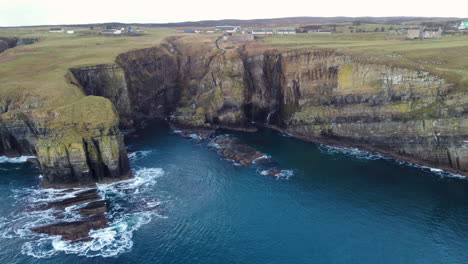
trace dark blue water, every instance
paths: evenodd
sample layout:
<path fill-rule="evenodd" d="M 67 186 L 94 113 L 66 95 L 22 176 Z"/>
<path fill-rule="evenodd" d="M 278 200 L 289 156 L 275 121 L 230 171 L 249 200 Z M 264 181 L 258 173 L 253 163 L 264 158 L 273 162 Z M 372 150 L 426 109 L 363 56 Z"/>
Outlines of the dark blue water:
<path fill-rule="evenodd" d="M 33 167 L 24 163 L 0 163 L 0 263 L 276 263 L 468 263 L 468 185 L 466 180 L 441 176 L 424 169 L 412 167 L 361 152 L 322 147 L 283 136 L 272 130 L 263 130 L 256 134 L 234 133 L 256 148 L 268 154 L 285 170 L 291 170 L 292 176 L 278 179 L 261 175 L 261 168 L 254 166 L 243 168 L 223 159 L 203 141 L 189 140 L 171 132 L 161 123 L 141 132 L 141 137 L 130 142 L 131 156 L 136 178 L 122 185 L 102 185 L 98 188 L 111 204 L 111 228 L 94 233 L 95 241 L 87 244 L 70 245 L 53 238 L 27 232 L 28 223 L 46 221 L 48 217 L 23 213 L 25 204 L 41 199 L 47 199 L 52 190 L 40 190 L 37 186 L 38 176 Z"/>

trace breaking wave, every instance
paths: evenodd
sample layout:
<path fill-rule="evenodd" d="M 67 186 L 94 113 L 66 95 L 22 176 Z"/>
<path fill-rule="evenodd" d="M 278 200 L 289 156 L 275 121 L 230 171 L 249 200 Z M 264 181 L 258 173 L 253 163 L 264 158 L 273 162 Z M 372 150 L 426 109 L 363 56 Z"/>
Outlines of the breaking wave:
<path fill-rule="evenodd" d="M 322 153 L 334 155 L 338 154 L 342 154 L 349 155 L 353 157 L 358 159 L 369 160 L 373 160 L 384 159 L 385 157 L 381 155 L 377 154 L 374 154 L 354 148 L 338 147 L 321 144 L 320 146 L 319 144 L 319 149 Z"/>
<path fill-rule="evenodd" d="M 5 156 L 0 156 L 0 163 L 22 163 L 27 162 L 28 159 L 33 158 L 37 158 L 34 156 L 23 156 L 10 158 Z"/>
<path fill-rule="evenodd" d="M 268 176 L 272 176 L 277 178 L 278 179 L 289 179 L 292 175 L 293 177 L 294 173 L 293 170 L 286 170 L 286 169 L 275 171 L 277 170 L 272 169 L 269 169 L 265 170 L 261 170 L 260 173 L 261 175 Z"/>
<path fill-rule="evenodd" d="M 334 155 L 335 154 L 342 154 L 349 155 L 355 158 L 365 160 L 377 160 L 382 159 L 386 160 L 393 161 L 401 165 L 417 168 L 426 172 L 432 173 L 440 177 L 448 177 L 455 178 L 466 179 L 466 177 L 462 175 L 448 172 L 440 169 L 434 168 L 413 163 L 392 158 L 383 156 L 383 155 L 371 153 L 354 148 L 337 147 L 320 144 L 319 149 L 322 153 Z"/>
<path fill-rule="evenodd" d="M 152 153 L 152 150 L 147 150 L 145 151 L 138 151 L 132 152 L 128 154 L 128 159 L 129 157 L 130 161 L 134 161 L 147 156 Z"/>
<path fill-rule="evenodd" d="M 132 239 L 134 232 L 144 225 L 150 222 L 154 217 L 165 218 L 162 214 L 161 207 L 165 202 L 155 196 L 154 187 L 158 178 L 164 175 L 164 171 L 159 168 L 140 168 L 135 171 L 134 178 L 123 181 L 107 184 L 97 184 L 97 190 L 110 207 L 106 215 L 109 220 L 109 227 L 98 230 L 92 230 L 89 234 L 91 241 L 73 242 L 61 240 L 61 236 L 54 236 L 32 232 L 29 228 L 60 222 L 76 221 L 83 218 L 76 209 L 87 204 L 69 206 L 60 212 L 60 220 L 56 216 L 58 212 L 52 209 L 41 211 L 28 210 L 23 208 L 6 217 L 0 217 L 0 239 L 20 238 L 25 240 L 21 249 L 21 253 L 38 258 L 48 258 L 60 254 L 74 254 L 89 257 L 111 257 L 130 251 L 133 245 Z M 23 204 L 37 205 L 73 197 L 78 193 L 91 188 L 77 188 L 66 192 L 62 189 L 42 189 L 36 188 L 24 188 L 16 190 L 13 195 L 20 208 Z"/>

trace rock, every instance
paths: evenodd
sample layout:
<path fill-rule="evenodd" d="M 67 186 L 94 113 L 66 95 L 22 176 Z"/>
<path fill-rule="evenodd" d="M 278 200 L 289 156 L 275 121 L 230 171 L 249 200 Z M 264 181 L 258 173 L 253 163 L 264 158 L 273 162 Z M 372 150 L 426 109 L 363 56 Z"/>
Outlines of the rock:
<path fill-rule="evenodd" d="M 90 202 L 85 206 L 79 209 L 80 213 L 87 216 L 98 214 L 104 214 L 107 210 L 107 204 L 105 200 L 100 200 L 98 201 Z"/>
<path fill-rule="evenodd" d="M 264 154 L 247 145 L 240 140 L 231 136 L 219 136 L 213 139 L 213 143 L 217 144 L 218 148 L 218 153 L 225 158 L 231 160 L 243 166 L 247 166 L 252 164 L 256 160 L 260 158 L 266 157 L 268 156 Z"/>
<path fill-rule="evenodd" d="M 271 176 L 277 177 L 278 176 L 281 174 L 281 170 L 275 169 L 270 169 L 268 170 L 267 171 L 268 175 Z"/>
<path fill-rule="evenodd" d="M 101 197 L 99 194 L 97 189 L 91 189 L 86 191 L 85 191 L 75 194 L 75 197 L 69 198 L 64 199 L 64 200 L 55 201 L 33 208 L 36 210 L 45 210 L 49 209 L 62 210 L 70 206 L 97 201 L 101 199 Z"/>
<path fill-rule="evenodd" d="M 62 236 L 62 240 L 66 240 L 67 241 L 72 240 L 76 241 L 82 239 L 82 241 L 89 241 L 89 232 L 92 230 L 96 230 L 108 227 L 108 220 L 104 214 L 98 214 L 78 221 L 68 222 L 61 222 L 53 224 L 38 227 L 30 228 L 33 232 L 49 234 L 50 235 L 58 235 Z"/>

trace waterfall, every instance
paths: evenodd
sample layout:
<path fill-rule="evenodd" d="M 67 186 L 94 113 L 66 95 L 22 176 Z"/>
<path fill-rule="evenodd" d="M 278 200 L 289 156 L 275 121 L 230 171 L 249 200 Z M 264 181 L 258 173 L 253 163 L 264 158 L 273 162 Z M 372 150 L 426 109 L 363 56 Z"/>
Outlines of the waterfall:
<path fill-rule="evenodd" d="M 266 125 L 269 125 L 270 124 L 271 116 L 277 112 L 277 109 L 276 108 L 274 109 L 268 113 L 266 120 Z"/>

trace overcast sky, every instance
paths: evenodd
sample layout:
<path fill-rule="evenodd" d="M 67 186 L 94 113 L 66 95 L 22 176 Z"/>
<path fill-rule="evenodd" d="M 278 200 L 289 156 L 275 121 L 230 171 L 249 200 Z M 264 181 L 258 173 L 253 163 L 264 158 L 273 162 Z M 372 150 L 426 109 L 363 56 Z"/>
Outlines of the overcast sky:
<path fill-rule="evenodd" d="M 339 0 L 288 0 L 284 1 L 272 0 L 268 1 L 260 0 L 234 0 L 230 1 L 202 0 L 183 1 L 177 0 L 129 0 L 125 1 L 89 0 L 58 1 L 54 0 L 0 0 L 0 26 L 7 26 L 55 24 L 77 24 L 111 22 L 159 23 L 219 19 L 239 19 L 270 18 L 300 16 L 322 16 L 326 17 L 337 16 L 430 16 L 439 17 L 468 17 L 468 0 L 453 0 L 437 1 L 429 0 Z"/>

